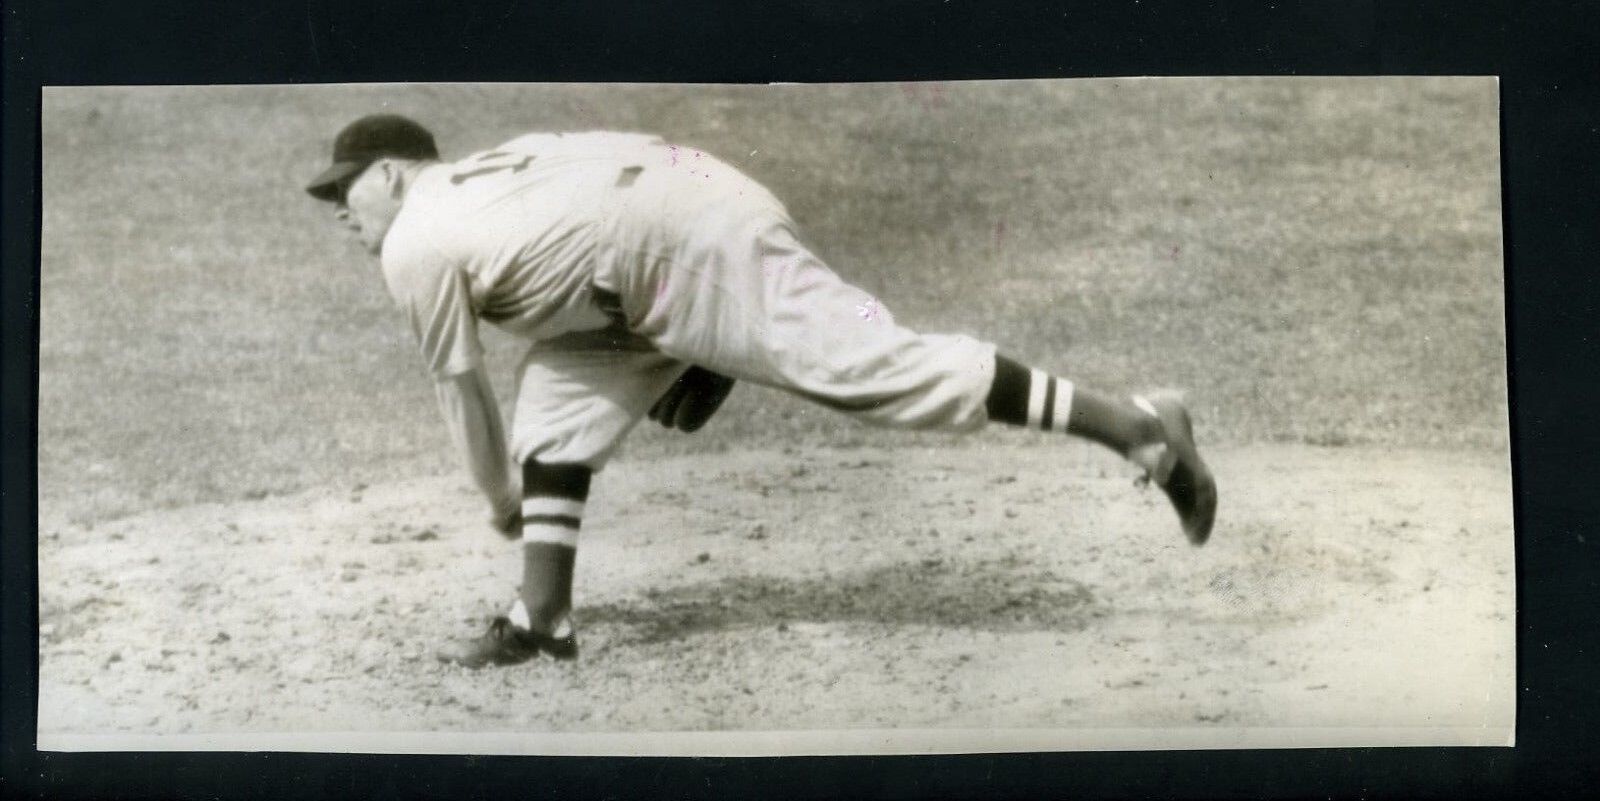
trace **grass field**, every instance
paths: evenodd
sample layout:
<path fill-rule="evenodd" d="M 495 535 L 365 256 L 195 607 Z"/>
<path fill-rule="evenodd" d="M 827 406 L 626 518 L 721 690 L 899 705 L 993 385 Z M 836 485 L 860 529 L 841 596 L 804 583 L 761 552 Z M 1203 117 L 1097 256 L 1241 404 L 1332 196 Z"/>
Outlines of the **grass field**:
<path fill-rule="evenodd" d="M 389 304 L 376 269 L 299 187 L 324 164 L 333 132 L 354 116 L 383 108 L 410 114 L 434 128 L 446 153 L 462 155 L 533 129 L 643 128 L 720 155 L 775 189 L 818 252 L 916 328 L 966 332 L 999 342 L 1010 354 L 1109 390 L 1175 386 L 1191 391 L 1207 442 L 1505 449 L 1506 421 L 1495 83 L 1485 79 L 1163 80 L 775 87 L 563 86 L 61 88 L 45 92 L 39 461 L 41 518 L 90 524 L 152 509 L 440 474 L 457 469 L 403 321 Z M 629 443 L 631 458 L 758 447 L 954 444 L 941 438 L 878 432 L 772 392 L 743 387 L 707 431 L 690 438 L 641 428 Z M 494 364 L 509 368 L 516 344 L 492 337 Z"/>

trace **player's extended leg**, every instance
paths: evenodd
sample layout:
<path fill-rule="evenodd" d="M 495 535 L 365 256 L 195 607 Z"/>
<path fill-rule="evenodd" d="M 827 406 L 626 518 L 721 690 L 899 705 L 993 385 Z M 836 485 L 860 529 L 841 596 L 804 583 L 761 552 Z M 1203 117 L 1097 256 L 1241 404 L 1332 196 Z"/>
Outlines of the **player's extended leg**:
<path fill-rule="evenodd" d="M 632 285 L 630 316 L 636 329 L 669 355 L 736 377 L 781 388 L 874 424 L 899 428 L 973 431 L 989 420 L 1075 434 L 1102 443 L 1144 468 L 1171 499 L 1190 540 L 1198 545 L 1209 536 L 1216 504 L 1215 484 L 1195 449 L 1187 412 L 1173 395 L 1121 398 L 1087 391 L 996 354 L 993 346 L 965 336 L 917 333 L 896 324 L 886 305 L 866 292 L 843 281 L 801 243 L 785 219 L 745 222 L 745 228 L 708 238 L 707 245 L 667 266 L 650 265 Z"/>
<path fill-rule="evenodd" d="M 519 370 L 517 402 L 513 424 L 512 451 L 523 467 L 522 535 L 521 539 L 522 581 L 507 613 L 494 619 L 485 635 L 440 653 L 441 659 L 473 668 L 521 663 L 542 653 L 559 659 L 576 657 L 577 643 L 571 616 L 573 579 L 579 536 L 592 475 L 605 465 L 626 434 L 687 366 L 653 350 L 646 343 L 615 330 L 574 334 L 532 347 Z"/>

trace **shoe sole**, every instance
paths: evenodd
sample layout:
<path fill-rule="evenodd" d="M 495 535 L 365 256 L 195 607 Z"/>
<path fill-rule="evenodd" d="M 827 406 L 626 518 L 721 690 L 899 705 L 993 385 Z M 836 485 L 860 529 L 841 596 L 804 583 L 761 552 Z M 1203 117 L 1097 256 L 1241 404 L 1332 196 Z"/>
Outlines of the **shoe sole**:
<path fill-rule="evenodd" d="M 1194 441 L 1191 418 L 1181 398 L 1174 393 L 1154 393 L 1146 397 L 1163 427 L 1167 446 L 1173 449 L 1175 461 L 1172 474 L 1167 475 L 1167 485 L 1162 488 L 1171 497 L 1170 485 L 1178 470 L 1183 469 L 1188 473 L 1194 502 L 1187 514 L 1178 509 L 1181 524 L 1188 541 L 1196 547 L 1203 545 L 1208 541 L 1214 526 L 1217 503 L 1217 491 L 1214 477 L 1199 455 Z"/>
<path fill-rule="evenodd" d="M 488 667 L 506 667 L 518 665 L 534 660 L 542 654 L 559 661 L 573 661 L 578 655 L 578 646 L 575 636 L 569 636 L 558 639 L 538 635 L 524 634 L 518 635 L 520 647 L 525 650 L 509 651 L 503 650 L 477 658 L 463 657 L 457 654 L 437 653 L 435 658 L 441 663 L 460 666 L 472 670 L 477 670 Z"/>

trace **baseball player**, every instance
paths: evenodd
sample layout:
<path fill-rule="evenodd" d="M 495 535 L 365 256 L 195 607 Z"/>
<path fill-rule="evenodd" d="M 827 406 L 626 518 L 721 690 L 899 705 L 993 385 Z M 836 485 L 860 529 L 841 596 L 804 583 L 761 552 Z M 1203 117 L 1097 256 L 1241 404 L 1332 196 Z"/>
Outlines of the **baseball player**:
<path fill-rule="evenodd" d="M 1211 533 L 1217 500 L 1214 478 L 1197 453 L 1188 412 L 1175 394 L 1123 397 L 1097 393 L 998 354 L 994 345 L 966 336 L 916 333 L 899 325 L 880 300 L 842 280 L 804 245 L 783 204 L 759 184 L 707 153 L 628 133 L 531 134 L 453 162 L 441 161 L 432 134 L 409 118 L 378 114 L 354 121 L 336 136 L 331 165 L 306 187 L 379 258 L 388 289 L 409 320 L 447 426 L 489 508 L 492 527 L 522 543 L 523 579 L 518 596 L 481 636 L 440 653 L 442 659 L 470 667 L 517 664 L 540 655 L 572 659 L 578 648 L 570 613 L 574 559 L 592 474 L 603 468 L 627 432 L 644 416 L 689 432 L 705 424 L 739 380 L 782 389 L 877 426 L 973 433 L 991 422 L 1083 436 L 1126 456 L 1169 496 L 1189 542 L 1202 545 Z M 518 369 L 512 431 L 507 439 L 485 368 L 477 331 L 481 319 L 529 342 Z"/>

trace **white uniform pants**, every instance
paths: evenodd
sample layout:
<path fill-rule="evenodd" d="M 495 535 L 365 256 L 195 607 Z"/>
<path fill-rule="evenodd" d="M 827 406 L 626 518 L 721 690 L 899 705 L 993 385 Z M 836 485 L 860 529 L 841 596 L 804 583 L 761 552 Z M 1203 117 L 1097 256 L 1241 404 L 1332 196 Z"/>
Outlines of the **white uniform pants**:
<path fill-rule="evenodd" d="M 597 285 L 620 296 L 622 320 L 611 330 L 571 334 L 532 346 L 520 368 L 512 446 L 518 462 L 534 458 L 545 463 L 581 463 L 600 470 L 628 431 L 690 364 L 805 397 L 877 426 L 970 432 L 986 423 L 985 399 L 994 377 L 994 346 L 962 335 L 921 335 L 897 325 L 883 302 L 846 283 L 800 243 L 786 215 L 761 212 L 703 228 L 670 253 L 618 260 L 624 266 L 597 276 Z"/>

